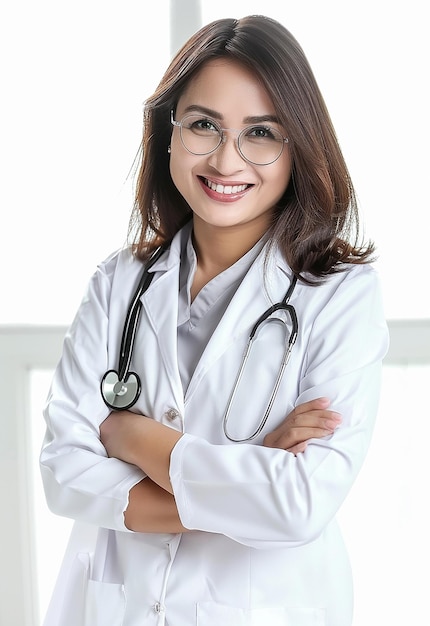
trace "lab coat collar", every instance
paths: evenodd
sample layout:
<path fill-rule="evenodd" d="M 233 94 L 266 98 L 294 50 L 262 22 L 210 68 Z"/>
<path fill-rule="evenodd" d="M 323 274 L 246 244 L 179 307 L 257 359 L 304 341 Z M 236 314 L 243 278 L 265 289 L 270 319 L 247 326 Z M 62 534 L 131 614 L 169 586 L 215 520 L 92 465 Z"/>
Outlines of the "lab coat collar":
<path fill-rule="evenodd" d="M 263 312 L 274 303 L 282 300 L 290 284 L 292 272 L 276 247 L 267 254 L 267 243 L 252 265 L 238 288 L 217 328 L 208 343 L 197 366 L 187 391 L 187 397 L 193 393 L 199 381 L 211 366 L 225 351 L 231 343 L 249 331 Z M 154 264 L 153 269 L 157 274 L 146 293 L 141 298 L 149 320 L 157 337 L 161 355 L 164 361 L 175 395 L 183 392 L 177 365 L 177 325 L 180 257 L 183 244 L 187 241 L 191 225 L 187 224 L 174 238 L 170 248 L 162 258 Z M 292 302 L 296 296 L 298 285 L 292 297 Z"/>
<path fill-rule="evenodd" d="M 153 265 L 149 271 L 153 273 L 167 271 L 173 268 L 180 263 L 181 254 L 184 245 L 188 240 L 189 235 L 192 228 L 192 221 L 190 221 L 176 234 L 172 240 L 170 245 L 166 251 L 157 262 Z"/>

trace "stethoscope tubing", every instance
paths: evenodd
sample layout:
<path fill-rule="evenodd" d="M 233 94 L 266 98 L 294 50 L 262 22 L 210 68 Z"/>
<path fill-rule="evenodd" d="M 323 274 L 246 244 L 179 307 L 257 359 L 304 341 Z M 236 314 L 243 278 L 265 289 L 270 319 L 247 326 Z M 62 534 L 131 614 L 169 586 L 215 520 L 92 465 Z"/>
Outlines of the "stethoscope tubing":
<path fill-rule="evenodd" d="M 106 372 L 101 381 L 100 389 L 103 400 L 108 407 L 114 410 L 125 410 L 130 408 L 136 403 L 141 391 L 141 384 L 140 377 L 134 372 L 130 372 L 130 367 L 136 335 L 142 307 L 141 297 L 148 290 L 154 276 L 149 271 L 166 250 L 166 246 L 161 246 L 154 251 L 146 265 L 129 305 L 124 324 L 120 347 L 117 370 L 110 370 Z M 132 385 L 127 386 L 128 381 L 131 376 L 135 379 Z M 115 393 L 114 388 L 122 389 L 120 393 Z M 111 378 L 118 378 L 113 386 Z"/>
<path fill-rule="evenodd" d="M 270 414 L 279 389 L 280 384 L 291 355 L 292 350 L 298 335 L 298 321 L 296 312 L 293 306 L 286 303 L 287 298 L 289 299 L 293 290 L 289 294 L 287 293 L 283 301 L 272 306 L 263 313 L 257 321 L 251 331 L 238 373 L 231 392 L 223 418 L 223 428 L 225 436 L 231 441 L 235 443 L 241 443 L 254 440 L 261 433 L 266 424 Z M 284 310 L 288 312 L 290 316 L 292 324 L 292 328 L 288 342 L 286 345 L 280 366 L 264 415 L 258 426 L 252 434 L 244 438 L 235 437 L 229 432 L 228 425 L 231 409 L 233 403 L 243 375 L 254 341 L 257 331 L 262 328 L 265 321 L 270 322 L 269 317 L 278 310 Z M 286 322 L 280 321 L 286 326 Z M 296 280 L 294 281 L 293 286 L 294 288 Z"/>
<path fill-rule="evenodd" d="M 266 424 L 271 411 L 286 367 L 298 335 L 298 321 L 295 309 L 289 302 L 298 278 L 294 276 L 283 300 L 269 307 L 258 319 L 251 330 L 243 357 L 227 405 L 223 418 L 223 427 L 225 436 L 232 442 L 242 442 L 254 440 L 261 432 Z M 228 424 L 231 408 L 239 386 L 258 330 L 266 321 L 270 322 L 271 314 L 281 310 L 286 311 L 290 316 L 292 328 L 289 338 L 285 348 L 279 371 L 264 415 L 257 429 L 249 436 L 245 438 L 235 438 L 229 433 Z M 149 287 L 154 275 L 149 271 L 166 250 L 168 246 L 164 245 L 156 249 L 149 259 L 128 307 L 121 340 L 118 362 L 118 369 L 106 372 L 101 381 L 100 388 L 103 399 L 109 408 L 116 410 L 125 410 L 132 407 L 138 399 L 141 389 L 141 382 L 139 376 L 134 372 L 129 371 L 142 307 L 142 297 Z M 285 326 L 287 322 L 280 320 Z M 127 387 L 128 380 L 132 381 Z"/>
<path fill-rule="evenodd" d="M 128 372 L 130 366 L 137 329 L 142 306 L 141 296 L 147 291 L 152 281 L 154 275 L 148 272 L 165 251 L 165 247 L 161 246 L 155 250 L 147 263 L 143 274 L 139 282 L 138 286 L 130 303 L 124 327 L 121 343 L 118 367 L 118 376 L 120 381 L 124 380 Z"/>
<path fill-rule="evenodd" d="M 130 367 L 130 366 L 135 339 L 141 311 L 142 306 L 141 297 L 143 293 L 147 290 L 152 280 L 153 275 L 148 274 L 142 284 L 138 286 L 131 303 L 129 313 L 126 318 L 121 343 L 118 367 L 118 378 L 123 381 Z"/>

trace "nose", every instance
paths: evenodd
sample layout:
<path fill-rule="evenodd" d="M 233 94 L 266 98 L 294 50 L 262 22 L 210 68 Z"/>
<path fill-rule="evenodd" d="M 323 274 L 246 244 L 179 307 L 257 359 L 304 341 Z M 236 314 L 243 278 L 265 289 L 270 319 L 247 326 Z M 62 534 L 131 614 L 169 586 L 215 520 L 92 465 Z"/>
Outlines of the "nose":
<path fill-rule="evenodd" d="M 209 164 L 213 167 L 220 173 L 224 175 L 231 174 L 235 172 L 242 171 L 247 165 L 239 151 L 238 144 L 238 133 L 228 130 L 230 131 L 224 131 L 222 140 L 219 146 L 209 157 Z"/>

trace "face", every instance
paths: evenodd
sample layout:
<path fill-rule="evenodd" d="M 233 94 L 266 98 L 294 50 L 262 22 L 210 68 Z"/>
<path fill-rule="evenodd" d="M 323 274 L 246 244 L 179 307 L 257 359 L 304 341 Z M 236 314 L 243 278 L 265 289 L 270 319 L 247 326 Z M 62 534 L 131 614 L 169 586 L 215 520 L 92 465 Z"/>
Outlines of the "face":
<path fill-rule="evenodd" d="M 268 165 L 255 165 L 245 160 L 238 150 L 237 137 L 240 131 L 258 122 L 257 130 L 251 134 L 260 141 L 264 127 L 270 126 L 286 137 L 286 130 L 277 123 L 274 107 L 266 91 L 251 73 L 239 63 L 226 59 L 219 59 L 208 62 L 190 82 L 179 100 L 174 119 L 179 122 L 188 114 L 199 114 L 206 129 L 208 118 L 216 122 L 220 128 L 235 130 L 225 132 L 226 139 L 212 154 L 200 155 L 191 154 L 182 144 L 179 127 L 174 126 L 171 141 L 170 170 L 174 183 L 193 211 L 195 226 L 223 229 L 240 229 L 244 227 L 255 232 L 256 241 L 267 230 L 273 209 L 287 187 L 291 173 L 291 162 L 287 142 L 278 160 Z"/>

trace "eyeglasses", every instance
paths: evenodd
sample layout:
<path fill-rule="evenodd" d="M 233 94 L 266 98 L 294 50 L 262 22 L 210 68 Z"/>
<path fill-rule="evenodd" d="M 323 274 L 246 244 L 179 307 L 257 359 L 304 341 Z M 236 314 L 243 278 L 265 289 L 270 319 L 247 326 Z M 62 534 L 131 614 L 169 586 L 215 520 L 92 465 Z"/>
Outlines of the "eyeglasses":
<path fill-rule="evenodd" d="M 269 165 L 276 161 L 281 155 L 288 138 L 284 137 L 276 128 L 262 124 L 248 126 L 241 131 L 223 128 L 214 120 L 201 114 L 193 114 L 187 115 L 180 121 L 175 121 L 172 109 L 171 114 L 171 123 L 180 129 L 180 138 L 185 149 L 193 155 L 206 155 L 215 152 L 226 139 L 226 131 L 237 133 L 237 148 L 243 159 L 252 164 L 259 165 Z"/>

